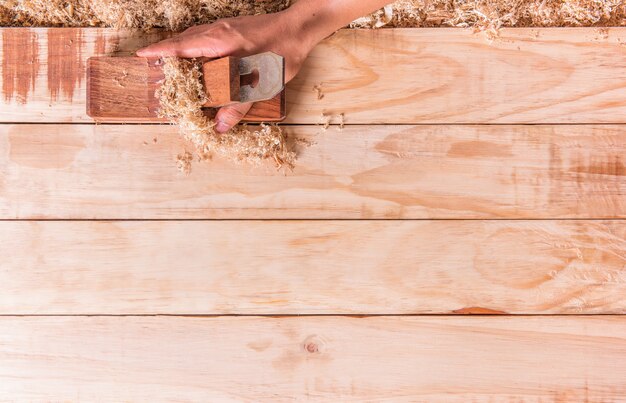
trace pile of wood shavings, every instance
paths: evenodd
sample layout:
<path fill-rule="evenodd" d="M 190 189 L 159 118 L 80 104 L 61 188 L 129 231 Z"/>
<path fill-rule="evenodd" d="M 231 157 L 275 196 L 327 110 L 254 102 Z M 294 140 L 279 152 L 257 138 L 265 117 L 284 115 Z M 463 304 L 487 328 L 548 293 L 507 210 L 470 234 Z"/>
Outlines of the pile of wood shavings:
<path fill-rule="evenodd" d="M 626 0 L 398 0 L 392 4 L 369 16 L 357 19 L 351 26 L 361 28 L 402 27 L 436 27 L 443 26 L 470 27 L 483 31 L 496 30 L 503 27 L 622 26 L 626 26 Z M 49 26 L 86 27 L 90 26 L 145 29 L 160 28 L 178 31 L 194 25 L 212 22 L 219 18 L 277 12 L 289 6 L 292 0 L 45 0 L 0 0 L 0 26 Z"/>
<path fill-rule="evenodd" d="M 159 116 L 179 125 L 181 135 L 193 145 L 198 160 L 208 160 L 215 154 L 231 161 L 255 164 L 270 160 L 278 167 L 293 167 L 297 155 L 288 148 L 287 137 L 280 127 L 272 125 L 262 125 L 255 131 L 250 129 L 245 125 L 233 128 L 228 133 L 220 134 L 214 130 L 215 123 L 204 114 L 202 107 L 207 102 L 207 95 L 202 84 L 201 62 L 175 58 L 163 58 L 164 82 L 157 92 L 157 96 L 160 102 Z M 186 154 L 178 159 L 179 167 L 184 167 L 184 172 L 189 173 L 190 169 L 191 157 Z"/>
<path fill-rule="evenodd" d="M 174 31 L 179 31 L 194 25 L 209 23 L 220 18 L 278 12 L 289 5 L 289 0 L 112 0 L 0 0 L 0 26 L 46 26 L 134 28 L 141 29 L 162 28 Z"/>
<path fill-rule="evenodd" d="M 473 28 L 477 31 L 490 31 L 495 32 L 502 27 L 552 27 L 605 26 L 626 26 L 626 0 L 399 0 L 368 16 L 358 19 L 350 25 L 355 28 L 409 27 L 438 27 L 443 26 Z"/>

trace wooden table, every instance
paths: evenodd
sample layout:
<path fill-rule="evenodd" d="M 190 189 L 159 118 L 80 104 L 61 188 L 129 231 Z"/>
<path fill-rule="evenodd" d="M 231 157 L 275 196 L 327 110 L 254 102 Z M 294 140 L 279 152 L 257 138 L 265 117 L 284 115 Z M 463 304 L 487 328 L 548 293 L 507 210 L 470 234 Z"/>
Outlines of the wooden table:
<path fill-rule="evenodd" d="M 493 42 L 469 31 L 454 29 L 342 30 L 318 46 L 288 90 L 288 133 L 312 145 L 298 144 L 299 160 L 294 171 L 278 171 L 271 165 L 250 168 L 218 160 L 195 164 L 189 177 L 176 171 L 176 155 L 191 149 L 170 125 L 94 125 L 85 114 L 85 61 L 92 55 L 125 55 L 168 34 L 103 29 L 1 29 L 0 180 L 0 401 L 401 401 L 454 402 L 481 401 L 618 402 L 626 397 L 626 296 L 626 28 L 507 29 Z M 337 124 L 345 114 L 345 128 L 319 126 L 323 114 Z"/>

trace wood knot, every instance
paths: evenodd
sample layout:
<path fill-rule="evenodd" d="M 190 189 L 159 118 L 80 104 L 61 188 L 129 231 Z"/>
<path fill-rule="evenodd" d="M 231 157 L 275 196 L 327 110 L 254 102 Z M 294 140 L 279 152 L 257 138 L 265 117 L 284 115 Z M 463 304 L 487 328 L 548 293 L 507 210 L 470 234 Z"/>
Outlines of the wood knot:
<path fill-rule="evenodd" d="M 307 352 L 312 353 L 318 353 L 319 351 L 319 347 L 316 343 L 312 342 L 309 342 L 305 344 L 305 348 Z"/>
<path fill-rule="evenodd" d="M 323 347 L 323 343 L 320 338 L 314 335 L 313 335 L 306 338 L 303 343 L 303 347 L 304 351 L 310 354 L 320 354 L 322 351 Z"/>

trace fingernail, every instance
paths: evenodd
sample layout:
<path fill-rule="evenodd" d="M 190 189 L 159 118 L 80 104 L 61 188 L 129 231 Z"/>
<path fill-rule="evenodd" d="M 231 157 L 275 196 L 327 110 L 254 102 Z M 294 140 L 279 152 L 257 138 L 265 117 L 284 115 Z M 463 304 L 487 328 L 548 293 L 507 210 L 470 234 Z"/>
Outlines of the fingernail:
<path fill-rule="evenodd" d="M 230 127 L 227 123 L 220 121 L 218 121 L 215 127 L 216 131 L 220 133 L 224 133 L 228 131 L 230 128 Z"/>

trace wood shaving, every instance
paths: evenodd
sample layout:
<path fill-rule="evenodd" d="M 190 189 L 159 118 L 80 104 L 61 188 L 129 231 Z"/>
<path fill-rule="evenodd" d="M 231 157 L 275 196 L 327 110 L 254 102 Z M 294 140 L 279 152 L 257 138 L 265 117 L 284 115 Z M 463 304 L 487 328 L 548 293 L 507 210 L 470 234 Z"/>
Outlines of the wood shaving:
<path fill-rule="evenodd" d="M 320 123 L 322 126 L 322 130 L 325 131 L 328 129 L 331 123 L 332 116 L 327 114 L 323 112 L 320 117 Z"/>
<path fill-rule="evenodd" d="M 318 100 L 322 100 L 324 98 L 324 94 L 322 90 L 322 83 L 316 85 L 314 85 L 313 90 L 313 91 L 317 93 L 317 98 Z"/>
<path fill-rule="evenodd" d="M 598 33 L 601 39 L 607 39 L 609 36 L 609 32 L 608 28 L 599 28 L 598 31 Z"/>
<path fill-rule="evenodd" d="M 622 26 L 626 26 L 626 0 L 398 0 L 391 5 L 372 14 L 358 19 L 350 25 L 355 28 L 410 27 L 435 27 L 446 26 L 472 28 L 477 31 L 487 31 L 496 35 L 500 28 L 509 27 Z"/>
<path fill-rule="evenodd" d="M 0 0 L 0 26 L 46 26 L 134 28 L 141 29 L 162 28 L 174 31 L 179 31 L 194 25 L 209 23 L 221 18 L 277 12 L 289 6 L 289 0 L 178 0 Z"/>
<path fill-rule="evenodd" d="M 320 117 L 320 121 L 319 124 L 322 125 L 322 131 L 327 131 L 330 126 L 334 124 L 338 125 L 339 130 L 343 130 L 345 126 L 345 113 L 340 113 L 333 115 L 323 112 Z M 334 120 L 337 123 L 333 123 Z"/>
<path fill-rule="evenodd" d="M 262 124 L 257 130 L 250 130 L 247 125 L 238 126 L 223 134 L 219 134 L 214 130 L 215 122 L 205 115 L 202 108 L 207 99 L 206 92 L 202 84 L 201 62 L 174 58 L 163 58 L 163 70 L 166 78 L 156 94 L 160 102 L 159 116 L 166 118 L 179 126 L 181 135 L 193 145 L 200 161 L 210 159 L 214 153 L 231 161 L 247 163 L 254 165 L 266 160 L 270 160 L 279 168 L 284 166 L 293 167 L 296 159 L 296 155 L 287 144 L 287 136 L 279 126 Z"/>
<path fill-rule="evenodd" d="M 350 27 L 367 28 L 400 27 L 437 27 L 442 26 L 469 27 L 477 30 L 494 32 L 503 27 L 621 26 L 626 26 L 626 0 L 399 0 L 368 16 L 360 18 L 352 23 Z M 0 26 L 43 26 L 137 28 L 141 29 L 162 28 L 175 31 L 180 31 L 190 26 L 212 22 L 220 18 L 277 12 L 288 7 L 291 0 L 71 0 L 0 0 Z"/>
<path fill-rule="evenodd" d="M 193 155 L 190 152 L 186 151 L 182 154 L 179 154 L 176 159 L 177 165 L 178 170 L 185 174 L 185 175 L 189 175 L 191 172 L 192 163 L 193 159 Z"/>

